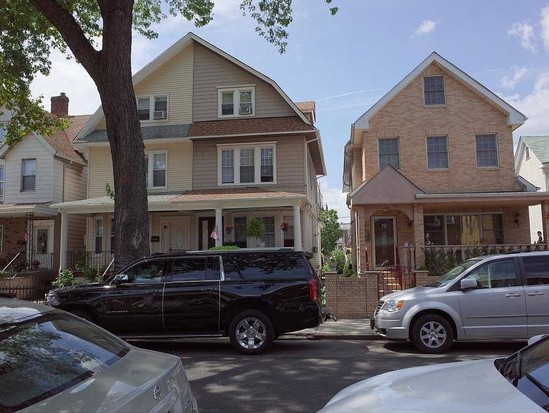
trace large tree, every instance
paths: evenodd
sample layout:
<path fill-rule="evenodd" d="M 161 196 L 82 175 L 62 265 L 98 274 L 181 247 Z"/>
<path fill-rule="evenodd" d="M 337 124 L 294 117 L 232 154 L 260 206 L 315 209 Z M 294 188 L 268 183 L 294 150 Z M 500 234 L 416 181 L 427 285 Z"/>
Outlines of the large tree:
<path fill-rule="evenodd" d="M 149 38 L 158 36 L 151 27 L 168 16 L 181 16 L 201 27 L 212 20 L 213 1 L 209 0 L 16 0 L 3 3 L 0 15 L 0 101 L 14 113 L 8 128 L 6 142 L 11 146 L 29 132 L 50 133 L 54 128 L 63 127 L 63 122 L 47 117 L 41 107 L 41 98 L 31 99 L 30 84 L 38 73 L 47 75 L 51 67 L 50 54 L 53 49 L 70 53 L 85 69 L 96 85 L 105 117 L 113 165 L 115 204 L 114 212 L 115 230 L 115 264 L 117 268 L 149 253 L 148 211 L 145 178 L 144 150 L 132 81 L 131 64 L 132 35 L 134 31 Z M 285 50 L 288 33 L 286 29 L 292 20 L 292 0 L 240 0 L 240 9 L 257 22 L 256 32 L 278 47 L 281 53 Z M 333 15 L 338 8 L 328 7 Z M 322 0 L 329 5 L 333 0 Z"/>
<path fill-rule="evenodd" d="M 320 211 L 319 218 L 323 224 L 323 228 L 321 230 L 321 245 L 322 253 L 327 256 L 331 254 L 334 250 L 336 246 L 337 242 L 342 236 L 342 231 L 339 224 L 337 211 L 333 209 L 324 209 Z"/>

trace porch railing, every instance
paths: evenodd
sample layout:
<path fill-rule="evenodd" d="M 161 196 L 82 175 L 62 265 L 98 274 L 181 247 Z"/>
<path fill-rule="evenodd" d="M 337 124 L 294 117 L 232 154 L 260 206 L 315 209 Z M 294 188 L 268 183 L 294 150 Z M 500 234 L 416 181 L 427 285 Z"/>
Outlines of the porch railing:
<path fill-rule="evenodd" d="M 98 253 L 89 251 L 85 252 L 81 251 L 68 251 L 66 254 L 66 268 L 75 271 L 81 271 L 87 268 L 93 268 L 103 270 L 107 268 L 115 256 L 112 252 L 108 251 Z"/>
<path fill-rule="evenodd" d="M 0 269 L 9 274 L 13 274 L 25 271 L 34 270 L 42 270 L 46 269 L 49 270 L 53 269 L 54 263 L 54 253 L 46 253 L 42 254 L 34 253 L 29 256 L 23 251 L 0 259 Z"/>

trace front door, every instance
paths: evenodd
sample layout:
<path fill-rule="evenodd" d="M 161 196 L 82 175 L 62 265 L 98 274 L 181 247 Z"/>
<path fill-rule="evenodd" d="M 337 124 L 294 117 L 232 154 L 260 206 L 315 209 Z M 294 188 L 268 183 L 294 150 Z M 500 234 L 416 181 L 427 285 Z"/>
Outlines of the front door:
<path fill-rule="evenodd" d="M 162 237 L 161 252 L 170 252 L 187 250 L 191 250 L 190 241 L 190 218 L 179 218 L 169 220 L 161 221 Z"/>
<path fill-rule="evenodd" d="M 200 217 L 199 220 L 199 250 L 207 250 L 210 248 L 215 246 L 215 239 L 211 237 L 213 231 L 215 227 L 215 217 Z"/>
<path fill-rule="evenodd" d="M 54 222 L 50 220 L 46 220 L 42 221 L 34 221 L 33 226 L 33 234 L 32 263 L 33 267 L 50 269 L 54 267 L 52 261 L 53 255 L 54 231 Z"/>
<path fill-rule="evenodd" d="M 472 271 L 466 278 L 476 280 L 478 288 L 460 292 L 460 310 L 464 331 L 466 338 L 483 339 L 508 338 L 525 338 L 527 334 L 527 321 L 525 291 L 518 274 L 516 263 L 512 257 L 488 262 Z"/>
<path fill-rule="evenodd" d="M 374 268 L 378 268 L 383 266 L 396 265 L 396 238 L 395 217 L 373 217 L 372 220 L 373 248 L 373 252 Z"/>

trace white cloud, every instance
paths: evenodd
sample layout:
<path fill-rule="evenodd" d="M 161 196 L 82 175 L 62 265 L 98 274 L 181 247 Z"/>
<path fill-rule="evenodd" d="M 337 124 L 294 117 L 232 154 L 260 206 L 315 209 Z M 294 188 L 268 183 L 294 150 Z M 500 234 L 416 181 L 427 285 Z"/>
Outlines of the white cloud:
<path fill-rule="evenodd" d="M 525 68 L 515 68 L 514 73 L 512 76 L 505 76 L 501 79 L 501 83 L 504 88 L 509 89 L 513 89 L 517 85 L 527 72 L 528 70 Z"/>
<path fill-rule="evenodd" d="M 323 207 L 327 206 L 329 209 L 333 209 L 337 211 L 339 222 L 343 222 L 347 223 L 350 222 L 350 211 L 346 204 L 346 194 L 342 192 L 341 188 L 329 188 L 327 179 L 320 179 L 319 182 L 324 202 Z"/>
<path fill-rule="evenodd" d="M 549 135 L 549 125 L 546 120 L 549 119 L 549 72 L 545 72 L 540 75 L 537 80 L 531 93 L 523 97 L 517 95 L 503 98 L 529 118 L 515 133 L 515 141 L 519 136 L 538 135 Z"/>
<path fill-rule="evenodd" d="M 533 26 L 526 22 L 520 23 L 514 23 L 511 28 L 508 32 L 508 34 L 519 39 L 520 43 L 523 48 L 532 52 L 536 52 L 536 48 L 534 44 L 535 35 Z"/>
<path fill-rule="evenodd" d="M 425 20 L 421 22 L 421 23 L 418 27 L 415 32 L 416 35 L 425 35 L 433 32 L 436 28 L 437 23 L 431 20 Z"/>
<path fill-rule="evenodd" d="M 540 22 L 541 30 L 541 35 L 546 52 L 547 51 L 549 51 L 549 7 L 546 7 L 541 10 L 541 18 Z"/>

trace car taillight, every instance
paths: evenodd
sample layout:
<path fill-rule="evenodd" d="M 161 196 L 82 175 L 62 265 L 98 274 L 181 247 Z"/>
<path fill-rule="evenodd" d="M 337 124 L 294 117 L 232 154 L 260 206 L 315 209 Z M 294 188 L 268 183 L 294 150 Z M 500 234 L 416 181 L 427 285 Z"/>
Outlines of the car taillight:
<path fill-rule="evenodd" d="M 313 278 L 312 278 L 308 280 L 309 292 L 309 299 L 313 301 L 317 301 L 318 299 L 318 286 L 317 281 Z"/>

